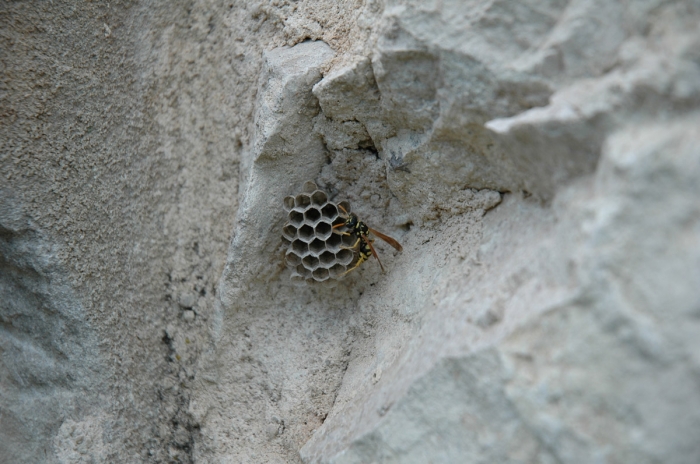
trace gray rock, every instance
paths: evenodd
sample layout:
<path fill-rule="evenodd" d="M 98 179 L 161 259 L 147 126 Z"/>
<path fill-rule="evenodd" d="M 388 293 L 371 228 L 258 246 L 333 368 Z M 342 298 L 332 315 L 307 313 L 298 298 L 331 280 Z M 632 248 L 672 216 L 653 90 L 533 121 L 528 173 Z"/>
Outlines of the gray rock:
<path fill-rule="evenodd" d="M 326 158 L 325 150 L 320 137 L 312 130 L 314 117 L 320 112 L 319 103 L 310 90 L 321 78 L 321 67 L 334 56 L 332 51 L 324 42 L 306 42 L 290 48 L 286 47 L 275 49 L 265 54 L 255 122 L 256 130 L 252 152 L 242 160 L 242 169 L 246 170 L 244 189 L 247 193 L 244 197 L 237 215 L 238 228 L 231 243 L 228 258 L 221 282 L 222 300 L 227 307 L 244 305 L 242 299 L 250 299 L 253 295 L 243 293 L 251 281 L 263 278 L 274 269 L 267 259 L 260 258 L 279 241 L 279 231 L 284 221 L 284 215 L 280 213 L 281 199 L 288 195 L 291 186 L 299 186 L 319 171 Z"/>
<path fill-rule="evenodd" d="M 185 293 L 181 295 L 180 296 L 179 301 L 179 305 L 183 308 L 191 308 L 195 306 L 196 302 L 196 296 L 190 293 Z"/>
<path fill-rule="evenodd" d="M 0 320 L 2 327 L 0 334 L 0 412 L 3 418 L 0 428 L 0 454 L 6 462 L 39 462 L 45 459 L 44 450 L 52 445 L 67 414 L 79 417 L 90 412 L 99 413 L 97 390 L 100 382 L 104 380 L 104 360 L 99 356 L 97 339 L 87 319 L 86 312 L 68 282 L 68 273 L 58 260 L 56 247 L 34 226 L 17 198 L 10 192 L 0 188 Z M 83 454 L 104 458 L 102 449 L 85 444 Z"/>
<path fill-rule="evenodd" d="M 591 7 L 571 3 L 557 27 L 543 16 L 538 29 L 526 21 L 510 23 L 510 37 L 537 32 L 560 54 L 560 70 L 553 74 L 549 55 L 506 59 L 509 47 L 489 49 L 486 41 L 501 41 L 492 26 L 520 6 L 493 4 L 490 24 L 469 16 L 469 10 L 436 13 L 410 7 L 388 10 L 373 64 L 387 120 L 401 129 L 382 143 L 391 187 L 413 217 L 431 218 L 425 208 L 449 204 L 458 178 L 468 185 L 531 193 L 553 203 L 539 206 L 511 195 L 481 222 L 481 241 L 463 263 L 435 258 L 447 247 L 450 225 L 413 248 L 406 274 L 387 276 L 380 290 L 382 301 L 363 295 L 359 307 L 372 303 L 398 316 L 421 319 L 411 335 L 389 335 L 383 331 L 401 331 L 396 323 L 378 323 L 372 348 L 351 360 L 333 411 L 301 451 L 304 462 L 452 462 L 467 459 L 471 462 L 589 462 L 600 460 L 627 462 L 692 462 L 700 456 L 693 438 L 700 431 L 699 396 L 692 392 L 695 342 L 681 335 L 692 328 L 698 300 L 698 241 L 697 226 L 698 168 L 697 116 L 686 112 L 699 101 L 696 87 L 685 76 L 700 77 L 698 66 L 687 66 L 685 43 L 696 43 L 697 31 L 666 42 L 666 65 L 636 37 L 628 38 L 612 30 L 589 45 L 601 53 L 575 52 L 583 43 L 584 24 L 604 14 L 606 22 L 648 14 L 646 8 Z M 660 122 L 646 101 L 652 101 L 671 120 Z M 620 69 L 604 72 L 605 63 L 626 60 Z M 439 261 L 445 266 L 421 276 L 419 269 L 431 269 Z M 681 97 L 670 97 L 678 86 L 685 88 Z M 448 157 L 452 145 L 462 156 Z M 458 32 L 460 20 L 471 25 Z M 521 86 L 511 93 L 504 91 L 510 85 Z M 467 105 L 456 102 L 473 94 Z"/>
<path fill-rule="evenodd" d="M 560 463 L 597 462 L 672 463 L 700 462 L 699 325 L 700 317 L 700 138 L 700 10 L 696 2 L 519 1 L 350 1 L 306 0 L 302 2 L 189 3 L 185 9 L 165 3 L 102 4 L 10 3 L 5 8 L 0 166 L 0 459 L 15 462 L 407 462 Z M 294 286 L 284 265 L 282 198 L 297 193 L 306 180 L 315 182 L 335 202 L 347 199 L 364 222 L 402 242 L 402 253 L 378 239 L 373 243 L 387 273 L 372 258 L 339 282 Z"/>

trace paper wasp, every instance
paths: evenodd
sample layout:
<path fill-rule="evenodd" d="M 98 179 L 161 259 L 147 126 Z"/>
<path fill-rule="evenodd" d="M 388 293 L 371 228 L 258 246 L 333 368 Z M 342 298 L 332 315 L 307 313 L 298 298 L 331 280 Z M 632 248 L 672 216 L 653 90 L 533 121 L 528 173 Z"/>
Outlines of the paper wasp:
<path fill-rule="evenodd" d="M 354 266 L 342 274 L 342 276 L 354 270 L 373 255 L 377 260 L 383 273 L 385 271 L 377 253 L 372 245 L 375 240 L 369 237 L 370 232 L 371 233 L 386 242 L 398 251 L 402 251 L 402 246 L 395 239 L 369 227 L 353 213 L 349 213 L 342 205 L 337 205 L 345 215 L 344 222 L 334 225 L 333 229 L 339 228 L 344 226 L 350 231 L 341 233 L 344 235 L 349 235 L 356 234 L 357 240 L 352 247 L 346 247 L 353 250 L 358 248 L 359 255 L 358 260 Z"/>

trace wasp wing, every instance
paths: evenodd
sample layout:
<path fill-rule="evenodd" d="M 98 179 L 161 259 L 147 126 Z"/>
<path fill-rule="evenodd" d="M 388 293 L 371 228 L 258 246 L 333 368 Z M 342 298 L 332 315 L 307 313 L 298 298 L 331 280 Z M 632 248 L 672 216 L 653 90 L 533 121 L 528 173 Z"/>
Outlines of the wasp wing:
<path fill-rule="evenodd" d="M 377 260 L 379 264 L 382 271 L 382 272 L 386 272 L 385 271 L 381 262 L 373 246 L 371 241 L 367 240 L 366 241 L 366 242 L 369 246 L 371 250 L 372 253 Z"/>
<path fill-rule="evenodd" d="M 373 234 L 387 243 L 397 250 L 400 251 L 403 249 L 400 243 L 393 238 L 382 233 L 374 229 L 370 228 L 369 227 L 369 231 Z"/>

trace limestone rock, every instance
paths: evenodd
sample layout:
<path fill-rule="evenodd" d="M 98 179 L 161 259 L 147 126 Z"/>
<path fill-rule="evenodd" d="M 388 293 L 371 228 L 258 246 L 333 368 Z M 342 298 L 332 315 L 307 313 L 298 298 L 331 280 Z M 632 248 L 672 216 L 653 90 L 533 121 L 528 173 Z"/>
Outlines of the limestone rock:
<path fill-rule="evenodd" d="M 66 414 L 80 414 L 81 410 L 96 408 L 97 396 L 96 390 L 104 374 L 103 360 L 96 353 L 98 342 L 88 322 L 85 310 L 67 282 L 67 273 L 56 256 L 56 251 L 44 234 L 33 225 L 18 199 L 10 192 L 0 188 L 0 302 L 0 321 L 3 327 L 0 339 L 0 412 L 3 418 L 0 428 L 0 453 L 7 462 L 34 462 L 44 460 L 45 445 L 52 442 Z"/>
<path fill-rule="evenodd" d="M 700 313 L 700 9 L 696 1 L 446 1 L 410 0 L 237 2 L 218 4 L 197 0 L 187 3 L 86 3 L 79 8 L 59 2 L 8 2 L 0 16 L 3 57 L 0 144 L 0 462 L 207 462 L 334 463 L 397 462 L 566 463 L 591 462 L 700 463 L 699 329 Z M 296 194 L 311 180 L 331 203 L 347 200 L 364 223 L 400 240 L 402 254 L 377 238 L 373 245 L 386 273 L 373 258 L 340 280 L 295 285 L 285 264 L 285 197 Z"/>
<path fill-rule="evenodd" d="M 256 135 L 252 153 L 241 163 L 249 170 L 244 187 L 246 191 L 236 220 L 242 225 L 232 241 L 228 260 L 221 283 L 222 298 L 225 306 L 232 306 L 237 298 L 241 298 L 241 281 L 248 283 L 250 278 L 259 279 L 270 260 L 265 254 L 280 236 L 272 231 L 281 229 L 285 217 L 280 211 L 280 200 L 288 195 L 290 186 L 301 185 L 308 177 L 308 172 L 318 172 L 325 159 L 325 149 L 319 136 L 309 129 L 319 110 L 318 101 L 311 92 L 313 85 L 321 79 L 321 67 L 334 56 L 332 50 L 324 42 L 306 42 L 295 46 L 276 49 L 266 53 L 255 121 Z"/>

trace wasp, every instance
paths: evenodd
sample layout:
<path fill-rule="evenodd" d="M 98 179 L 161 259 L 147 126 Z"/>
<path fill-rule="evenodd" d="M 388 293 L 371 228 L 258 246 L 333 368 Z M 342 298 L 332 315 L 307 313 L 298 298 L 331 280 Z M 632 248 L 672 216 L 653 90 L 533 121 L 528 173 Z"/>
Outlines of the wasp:
<path fill-rule="evenodd" d="M 402 252 L 402 247 L 400 243 L 393 238 L 369 227 L 353 213 L 348 213 L 342 205 L 337 205 L 345 215 L 344 222 L 334 225 L 333 229 L 339 228 L 345 226 L 350 232 L 343 232 L 342 235 L 347 235 L 356 234 L 357 240 L 352 247 L 346 247 L 349 249 L 358 250 L 359 254 L 358 260 L 354 266 L 342 274 L 342 276 L 354 270 L 373 255 L 377 260 L 383 273 L 385 271 L 377 253 L 373 247 L 374 239 L 370 238 L 370 233 L 383 240 L 397 250 Z"/>

